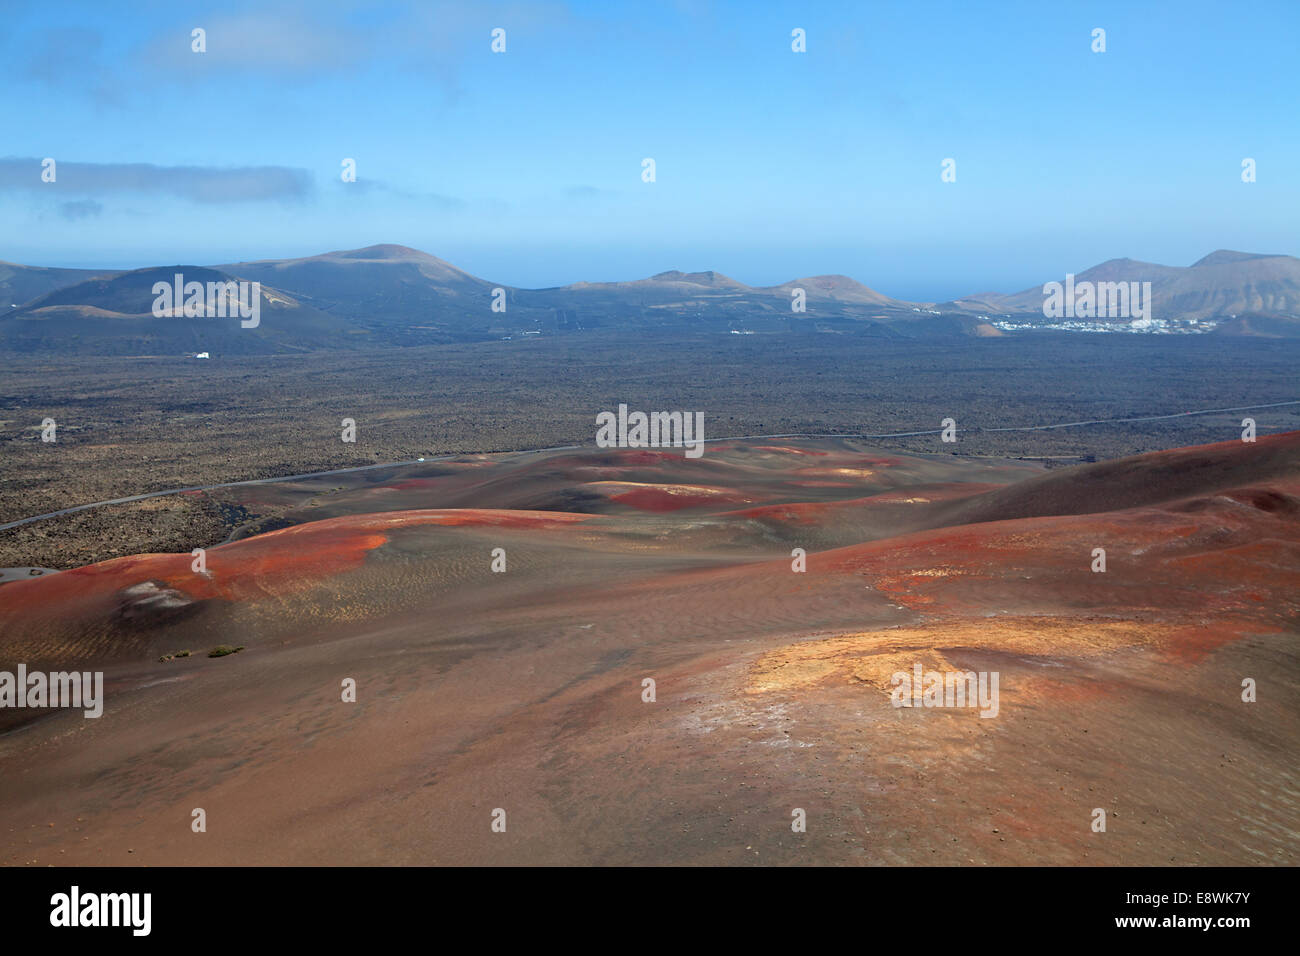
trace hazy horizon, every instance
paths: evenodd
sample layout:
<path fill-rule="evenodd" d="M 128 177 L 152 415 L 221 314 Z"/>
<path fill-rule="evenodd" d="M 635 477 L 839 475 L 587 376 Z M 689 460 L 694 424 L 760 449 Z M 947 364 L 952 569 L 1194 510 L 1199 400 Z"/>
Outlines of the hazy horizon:
<path fill-rule="evenodd" d="M 347 251 L 378 245 L 394 245 L 407 246 L 432 255 L 479 278 L 503 282 L 512 287 L 523 289 L 543 289 L 564 286 L 580 282 L 621 282 L 648 278 L 664 272 L 679 271 L 684 273 L 714 271 L 756 288 L 777 286 L 796 279 L 819 275 L 842 274 L 894 299 L 912 302 L 942 302 L 965 296 L 988 292 L 1011 294 L 1033 288 L 1045 280 L 1042 276 L 1022 282 L 1014 287 L 990 284 L 967 286 L 945 295 L 903 294 L 871 277 L 840 270 L 806 270 L 768 279 L 753 280 L 742 271 L 710 266 L 674 265 L 635 275 L 578 275 L 558 281 L 524 284 L 480 271 L 459 258 L 400 242 L 375 241 L 351 246 L 278 255 L 236 256 L 199 262 L 184 260 L 112 264 L 97 261 L 35 262 L 20 262 L 0 256 L 0 260 L 22 265 L 50 268 L 129 270 L 173 266 L 211 266 L 251 261 L 307 258 L 337 251 Z M 1151 262 L 1138 256 L 1112 255 L 1096 261 L 1064 268 L 1059 274 L 1078 273 L 1107 260 L 1127 258 Z M 1160 265 L 1185 267 L 1223 247 L 1209 249 L 1187 262 L 1156 262 Z M 1231 251 L 1268 255 L 1294 255 L 1264 250 L 1236 249 Z M 939 280 L 928 285 L 932 288 L 950 285 L 952 280 Z M 564 257 L 561 252 L 554 257 L 558 260 Z M 923 283 L 916 288 L 926 288 Z"/>

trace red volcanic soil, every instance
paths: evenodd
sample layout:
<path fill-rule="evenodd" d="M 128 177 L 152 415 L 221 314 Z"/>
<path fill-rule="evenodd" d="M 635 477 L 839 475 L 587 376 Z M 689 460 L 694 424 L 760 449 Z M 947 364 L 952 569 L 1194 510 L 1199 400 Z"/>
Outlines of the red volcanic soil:
<path fill-rule="evenodd" d="M 276 531 L 207 549 L 202 570 L 196 570 L 193 555 L 157 554 L 130 556 L 35 579 L 20 580 L 0 591 L 0 613 L 8 626 L 0 640 L 0 660 L 39 660 L 50 647 L 50 631 L 60 640 L 89 624 L 110 622 L 123 607 L 125 590 L 148 581 L 157 582 L 194 602 L 212 601 L 251 602 L 267 598 L 278 598 L 319 586 L 333 577 L 361 567 L 368 553 L 387 543 L 394 532 L 423 526 L 508 530 L 552 530 L 588 520 L 588 516 L 562 513 L 452 510 L 395 512 L 330 519 Z M 47 639 L 34 643 L 23 642 L 24 636 L 43 635 Z M 64 661 L 70 656 L 61 650 L 52 657 Z"/>
<path fill-rule="evenodd" d="M 669 460 L 678 460 L 684 457 L 685 449 L 665 450 L 637 449 L 613 449 L 606 452 L 603 457 L 607 458 L 612 465 L 624 467 L 637 465 L 657 467 Z"/>
<path fill-rule="evenodd" d="M 610 500 L 642 511 L 655 512 L 666 512 L 705 506 L 716 507 L 747 501 L 744 496 L 705 486 L 679 485 L 638 485 L 620 482 L 602 483 L 596 485 L 613 485 L 608 489 Z"/>
<path fill-rule="evenodd" d="M 724 515 L 776 523 L 811 525 L 843 520 L 863 511 L 882 505 L 918 505 L 969 497 L 1001 487 L 996 485 L 974 482 L 961 484 L 921 485 L 907 491 L 893 491 L 867 497 L 828 502 L 797 502 L 744 509 L 721 513 Z"/>
<path fill-rule="evenodd" d="M 823 457 L 830 453 L 829 452 L 812 449 L 797 448 L 785 446 L 749 446 L 755 451 L 785 454 Z M 733 448 L 736 446 L 722 446 L 725 448 L 729 447 Z"/>
<path fill-rule="evenodd" d="M 1202 497 L 1212 493 L 1295 478 L 1300 448 L 1300 431 L 1259 437 L 1255 443 L 1236 441 L 1150 453 L 1117 460 L 1058 470 L 1009 486 L 978 501 L 954 509 L 944 520 L 953 523 L 1060 514 L 1083 514 Z"/>
<path fill-rule="evenodd" d="M 208 549 L 206 574 L 192 572 L 190 555 L 142 555 L 0 587 L 0 667 L 44 661 L 106 671 L 105 717 L 12 711 L 0 740 L 0 861 L 12 865 L 83 864 L 1156 864 L 1295 865 L 1300 809 L 1294 747 L 1299 728 L 1300 435 L 1288 434 L 1056 470 L 943 456 L 887 455 L 845 440 L 711 446 L 700 461 L 665 452 L 550 453 L 405 467 L 390 475 L 278 489 L 295 526 Z M 998 676 L 997 707 L 895 707 L 897 680 L 921 672 Z M 152 580 L 193 602 L 181 616 L 123 614 L 124 592 Z M 209 833 L 191 833 L 189 811 L 205 808 Z M 221 642 L 246 648 L 216 659 L 201 652 Z M 495 808 L 508 813 L 505 834 L 490 829 Z M 1092 832 L 1095 809 L 1107 810 L 1107 832 Z M 807 832 L 790 829 L 794 809 L 806 812 Z M 356 681 L 356 703 L 341 699 L 343 681 Z"/>
<path fill-rule="evenodd" d="M 113 591 L 144 579 L 162 579 L 200 599 L 219 597 L 231 600 L 249 599 L 260 593 L 294 588 L 359 567 L 368 552 L 385 543 L 393 530 L 427 525 L 514 529 L 554 529 L 589 520 L 589 516 L 542 512 L 448 510 L 423 512 L 409 511 L 331 519 L 275 531 L 206 550 L 206 573 L 194 572 L 192 555 L 159 554 L 124 557 L 42 578 L 16 581 L 23 587 L 6 588 L 0 594 L 0 607 L 8 614 L 36 604 L 62 605 Z M 28 587 L 39 582 L 46 587 Z"/>

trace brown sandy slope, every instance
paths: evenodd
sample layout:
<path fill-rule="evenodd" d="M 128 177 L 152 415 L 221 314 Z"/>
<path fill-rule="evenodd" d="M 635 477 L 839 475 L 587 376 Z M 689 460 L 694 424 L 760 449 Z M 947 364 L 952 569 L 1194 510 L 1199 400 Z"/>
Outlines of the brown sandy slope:
<path fill-rule="evenodd" d="M 278 498 L 291 526 L 210 549 L 206 575 L 191 571 L 189 555 L 142 555 L 0 587 L 0 666 L 101 668 L 107 673 L 104 717 L 10 711 L 0 743 L 0 861 L 10 864 L 456 863 L 899 864 L 1294 864 L 1300 819 L 1294 750 L 1300 719 L 1296 642 L 1300 578 L 1300 433 L 1044 472 L 1027 465 L 884 453 L 849 442 L 731 442 L 690 461 L 676 452 L 618 451 L 480 457 L 239 493 Z M 889 678 L 919 662 L 925 670 L 998 672 L 998 716 L 985 719 L 973 708 L 893 707 Z M 125 589 L 150 581 L 176 595 L 172 612 L 152 612 Z M 240 654 L 210 659 L 202 652 L 220 643 L 246 646 Z M 492 549 L 506 549 L 507 572 L 491 572 Z M 207 833 L 189 829 L 195 807 L 207 811 Z M 345 678 L 357 681 L 357 703 L 339 700 Z M 807 572 L 791 571 L 794 547 L 807 550 Z M 493 809 L 506 810 L 507 832 L 491 832 Z M 1242 702 L 1243 679 L 1256 681 L 1258 702 Z M 1092 831 L 1094 808 L 1108 812 L 1106 833 Z M 1106 549 L 1106 573 L 1091 571 L 1094 549 Z M 806 811 L 807 832 L 791 831 L 794 809 Z M 656 701 L 642 701 L 644 679 L 656 681 Z"/>

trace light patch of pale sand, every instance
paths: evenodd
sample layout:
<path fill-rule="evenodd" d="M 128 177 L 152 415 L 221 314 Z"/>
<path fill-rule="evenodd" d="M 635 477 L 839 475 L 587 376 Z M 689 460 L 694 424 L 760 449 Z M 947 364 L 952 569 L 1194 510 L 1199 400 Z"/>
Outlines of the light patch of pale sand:
<path fill-rule="evenodd" d="M 801 474 L 814 474 L 824 476 L 861 477 L 863 478 L 875 476 L 876 470 L 872 469 L 844 467 L 830 467 L 826 468 L 809 468 L 801 470 Z"/>
<path fill-rule="evenodd" d="M 955 671 L 968 669 L 950 662 L 943 649 L 977 649 L 1034 657 L 1061 658 L 1100 658 L 1120 650 L 1162 643 L 1178 630 L 1175 626 L 1128 620 L 1084 620 L 1056 617 L 1003 617 L 972 619 L 925 627 L 889 628 L 787 645 L 762 655 L 751 665 L 743 690 L 750 695 L 806 689 L 830 683 L 865 684 L 889 692 L 891 676 L 898 671 L 910 672 L 918 661 L 926 671 Z"/>
<path fill-rule="evenodd" d="M 616 490 L 621 489 L 649 488 L 659 490 L 671 495 L 720 495 L 728 493 L 726 490 L 709 486 L 685 484 L 672 484 L 606 480 L 587 483 L 591 486 L 599 486 L 612 487 Z"/>

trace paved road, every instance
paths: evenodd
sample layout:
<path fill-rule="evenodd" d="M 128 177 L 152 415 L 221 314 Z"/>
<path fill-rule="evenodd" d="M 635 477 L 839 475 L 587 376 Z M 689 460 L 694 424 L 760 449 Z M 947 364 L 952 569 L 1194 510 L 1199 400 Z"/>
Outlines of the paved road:
<path fill-rule="evenodd" d="M 32 522 L 109 505 L 126 503 L 182 493 L 313 478 L 455 459 L 463 455 L 446 455 L 437 457 L 351 467 L 285 476 L 170 489 L 79 505 L 49 513 L 27 517 L 0 525 L 0 531 L 12 529 Z M 1200 415 L 1300 405 L 1300 399 L 1267 404 L 1195 410 L 1169 414 L 1111 419 L 1103 419 L 1030 426 L 960 428 L 961 433 L 1004 432 L 1023 432 L 1108 424 L 1158 421 Z M 943 428 L 916 431 L 876 434 L 817 434 L 805 433 L 737 436 L 705 439 L 706 443 L 744 440 L 853 438 L 874 439 L 923 436 L 942 433 Z M 557 446 L 492 454 L 521 454 L 592 448 L 595 444 Z"/>

